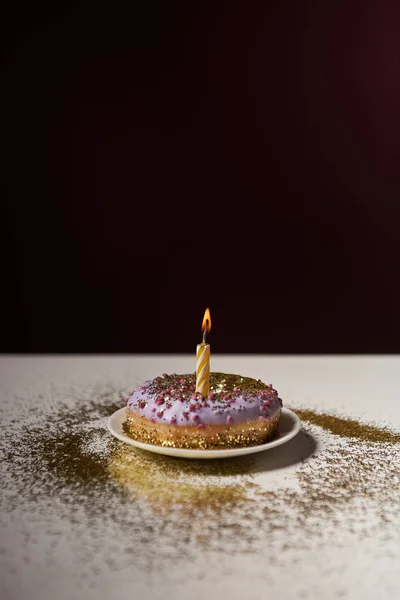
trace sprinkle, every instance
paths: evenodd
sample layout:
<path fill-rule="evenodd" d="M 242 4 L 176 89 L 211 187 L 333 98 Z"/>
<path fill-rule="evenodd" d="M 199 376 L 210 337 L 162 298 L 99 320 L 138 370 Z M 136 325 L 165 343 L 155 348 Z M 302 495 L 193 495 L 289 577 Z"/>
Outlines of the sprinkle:
<path fill-rule="evenodd" d="M 227 419 L 227 423 L 230 424 L 234 421 L 233 420 L 232 416 L 228 416 Z"/>
<path fill-rule="evenodd" d="M 193 414 L 191 418 L 192 418 L 193 421 L 197 421 L 199 419 L 199 415 L 197 414 Z"/>
<path fill-rule="evenodd" d="M 157 415 L 157 416 L 161 418 L 163 416 L 164 412 L 165 411 L 161 410 L 156 413 Z"/>
<path fill-rule="evenodd" d="M 157 397 L 156 403 L 158 406 L 163 404 L 164 403 L 164 399 L 163 397 L 159 397 L 158 399 Z"/>
<path fill-rule="evenodd" d="M 199 423 L 197 427 L 199 429 L 203 429 L 205 428 L 205 424 L 203 423 Z"/>
<path fill-rule="evenodd" d="M 183 412 L 182 414 L 185 419 L 188 420 L 189 418 L 189 416 L 188 412 Z"/>
<path fill-rule="evenodd" d="M 172 424 L 175 424 L 177 421 L 176 417 L 172 417 L 170 420 L 171 425 Z"/>
<path fill-rule="evenodd" d="M 142 400 L 143 401 L 140 401 L 139 405 L 141 409 L 144 409 L 146 405 L 146 402 Z"/>

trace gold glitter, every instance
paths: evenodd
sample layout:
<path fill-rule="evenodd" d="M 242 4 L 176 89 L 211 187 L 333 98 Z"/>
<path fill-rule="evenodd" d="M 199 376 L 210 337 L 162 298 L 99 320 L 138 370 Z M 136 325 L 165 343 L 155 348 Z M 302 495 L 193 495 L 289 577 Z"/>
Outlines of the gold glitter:
<path fill-rule="evenodd" d="M 135 568 L 147 569 L 150 576 L 178 564 L 182 571 L 196 559 L 200 545 L 209 570 L 213 568 L 215 556 L 252 554 L 264 561 L 279 562 L 283 544 L 303 555 L 304 548 L 315 548 L 335 544 L 339 530 L 360 540 L 382 536 L 400 544 L 400 532 L 393 524 L 398 522 L 398 498 L 400 494 L 400 433 L 336 416 L 294 409 L 303 421 L 305 429 L 285 449 L 296 457 L 296 445 L 307 444 L 306 434 L 325 441 L 314 456 L 298 462 L 295 472 L 297 489 L 277 488 L 267 492 L 257 481 L 258 470 L 267 472 L 271 469 L 269 452 L 247 457 L 213 461 L 189 461 L 160 456 L 130 448 L 114 439 L 106 429 L 106 417 L 122 405 L 124 395 L 112 387 L 51 390 L 56 401 L 47 410 L 40 401 L 31 402 L 35 409 L 26 411 L 26 398 L 12 398 L 11 425 L 0 424 L 2 431 L 0 438 L 2 483 L 7 492 L 0 497 L 0 515 L 10 511 L 23 530 L 24 520 L 50 524 L 54 515 L 66 522 L 86 554 L 76 554 L 74 569 L 83 569 L 94 562 L 97 569 L 110 568 L 109 539 L 117 539 L 118 568 L 128 568 L 134 555 Z M 276 449 L 275 460 L 279 460 L 280 449 Z"/>
<path fill-rule="evenodd" d="M 244 501 L 248 495 L 244 482 L 225 485 L 208 484 L 204 485 L 204 479 L 227 476 L 227 467 L 219 461 L 174 461 L 167 457 L 156 455 L 150 455 L 143 451 L 121 446 L 109 457 L 108 470 L 113 479 L 129 491 L 133 496 L 138 495 L 158 511 L 168 512 L 172 507 L 179 508 L 179 512 L 193 514 L 196 509 L 214 513 L 223 509 L 231 508 Z M 254 460 L 247 457 L 242 457 L 238 460 L 231 463 L 228 470 L 230 477 L 234 474 L 242 475 L 248 483 L 250 475 L 254 470 Z"/>
<path fill-rule="evenodd" d="M 128 411 L 127 419 L 123 424 L 124 433 L 133 439 L 149 444 L 180 448 L 196 448 L 201 449 L 242 447 L 264 443 L 275 436 L 279 425 L 280 414 L 269 421 L 262 421 L 243 423 L 231 425 L 208 425 L 200 431 L 196 426 L 174 427 L 164 424 L 154 424 Z"/>
<path fill-rule="evenodd" d="M 254 392 L 256 393 L 270 389 L 267 384 L 255 379 L 235 374 L 231 374 L 215 372 L 210 373 L 210 389 L 216 393 L 234 393 L 239 386 L 241 393 Z"/>
<path fill-rule="evenodd" d="M 334 415 L 316 412 L 311 410 L 295 409 L 296 414 L 303 420 L 319 426 L 328 431 L 336 435 L 343 437 L 375 442 L 385 442 L 395 444 L 400 443 L 400 434 L 393 432 L 388 429 L 367 424 L 363 424 L 355 420 L 342 418 Z"/>
<path fill-rule="evenodd" d="M 234 374 L 215 372 L 210 372 L 210 391 L 217 395 L 217 400 L 220 395 L 235 393 L 239 387 L 241 392 L 245 396 L 252 393 L 254 394 L 263 391 L 268 391 L 272 389 L 266 384 L 259 380 Z M 155 394 L 167 394 L 171 389 L 179 390 L 182 385 L 191 394 L 195 392 L 196 382 L 196 373 L 189 374 L 165 374 L 161 377 L 157 377 L 149 382 L 148 392 Z"/>

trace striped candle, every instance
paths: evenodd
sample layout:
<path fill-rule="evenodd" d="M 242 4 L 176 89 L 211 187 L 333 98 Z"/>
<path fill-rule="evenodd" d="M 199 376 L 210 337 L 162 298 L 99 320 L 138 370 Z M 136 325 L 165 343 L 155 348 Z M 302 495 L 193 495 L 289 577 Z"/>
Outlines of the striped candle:
<path fill-rule="evenodd" d="M 207 307 L 204 317 L 202 326 L 203 340 L 197 347 L 196 358 L 196 392 L 202 394 L 203 398 L 209 394 L 210 386 L 209 382 L 210 368 L 210 345 L 206 343 L 206 334 L 211 330 L 211 321 L 209 309 Z"/>
<path fill-rule="evenodd" d="M 205 398 L 209 393 L 210 356 L 210 345 L 202 343 L 197 346 L 197 350 L 196 375 L 196 392 L 201 393 Z"/>

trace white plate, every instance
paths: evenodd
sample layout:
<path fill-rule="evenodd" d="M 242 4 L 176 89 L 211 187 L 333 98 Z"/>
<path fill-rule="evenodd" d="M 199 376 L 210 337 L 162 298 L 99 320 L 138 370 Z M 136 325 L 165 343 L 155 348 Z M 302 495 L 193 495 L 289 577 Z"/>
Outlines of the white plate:
<path fill-rule="evenodd" d="M 242 447 L 227 449 L 212 449 L 208 450 L 198 449 L 190 449 L 167 447 L 139 442 L 126 435 L 123 430 L 122 426 L 126 418 L 126 408 L 121 408 L 114 413 L 108 420 L 108 428 L 111 433 L 120 440 L 141 449 L 161 454 L 178 457 L 196 459 L 210 459 L 231 457 L 255 453 L 270 449 L 280 445 L 292 439 L 299 431 L 301 427 L 301 423 L 299 418 L 293 411 L 283 407 L 279 428 L 278 436 L 272 440 L 264 444 L 248 447 Z"/>

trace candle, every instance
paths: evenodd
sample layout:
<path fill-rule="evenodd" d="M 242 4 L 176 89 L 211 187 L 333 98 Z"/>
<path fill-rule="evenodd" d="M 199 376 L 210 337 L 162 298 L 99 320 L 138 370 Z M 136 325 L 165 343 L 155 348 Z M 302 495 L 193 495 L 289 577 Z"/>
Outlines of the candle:
<path fill-rule="evenodd" d="M 201 329 L 203 334 L 203 338 L 202 343 L 198 344 L 196 355 L 197 360 L 196 365 L 196 392 L 201 393 L 205 398 L 209 393 L 209 385 L 210 363 L 210 345 L 206 343 L 206 334 L 211 330 L 211 321 L 209 308 L 207 308 L 205 312 Z"/>

